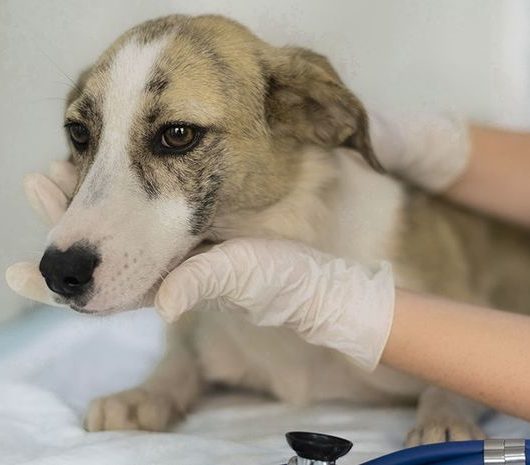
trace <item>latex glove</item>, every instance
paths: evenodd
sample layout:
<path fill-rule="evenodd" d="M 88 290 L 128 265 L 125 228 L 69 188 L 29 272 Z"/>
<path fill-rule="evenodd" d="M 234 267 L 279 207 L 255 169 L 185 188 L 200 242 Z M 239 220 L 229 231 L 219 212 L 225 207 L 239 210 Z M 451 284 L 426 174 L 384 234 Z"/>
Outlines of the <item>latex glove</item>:
<path fill-rule="evenodd" d="M 336 349 L 350 356 L 362 369 L 373 370 L 377 366 L 388 337 L 393 319 L 394 297 L 394 283 L 390 264 L 383 262 L 374 272 L 358 264 L 349 264 L 344 260 L 324 254 L 304 245 L 290 241 L 257 239 L 233 239 L 218 245 L 206 252 L 195 256 L 182 263 L 166 277 L 157 294 L 155 304 L 161 316 L 168 322 L 174 322 L 185 312 L 191 310 L 201 301 L 208 300 L 217 305 L 205 305 L 217 309 L 238 309 L 253 323 L 260 326 L 285 326 L 292 329 L 308 342 Z"/>
<path fill-rule="evenodd" d="M 67 209 L 68 203 L 74 191 L 77 181 L 77 174 L 73 165 L 66 161 L 56 161 L 51 164 L 49 177 L 36 173 L 28 175 L 24 178 L 24 189 L 29 202 L 34 211 L 50 226 L 56 224 Z M 9 267 L 6 272 L 6 280 L 10 288 L 22 296 L 30 299 L 51 305 L 59 305 L 51 297 L 44 279 L 40 273 L 36 262 L 20 262 Z"/>
<path fill-rule="evenodd" d="M 381 163 L 388 171 L 397 175 L 428 191 L 436 193 L 445 191 L 463 174 L 468 164 L 470 155 L 470 142 L 468 128 L 464 121 L 453 115 L 445 114 L 426 114 L 394 115 L 375 112 L 369 112 L 370 126 L 370 133 L 375 153 Z"/>

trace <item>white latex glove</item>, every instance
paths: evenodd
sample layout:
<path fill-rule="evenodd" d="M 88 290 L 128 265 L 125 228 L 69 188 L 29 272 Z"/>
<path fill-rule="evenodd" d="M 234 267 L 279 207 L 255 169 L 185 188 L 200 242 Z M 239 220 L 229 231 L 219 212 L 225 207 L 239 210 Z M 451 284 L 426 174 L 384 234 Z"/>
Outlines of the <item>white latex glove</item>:
<path fill-rule="evenodd" d="M 260 326 L 287 326 L 308 342 L 336 349 L 350 356 L 356 364 L 367 370 L 373 370 L 378 364 L 392 325 L 394 304 L 394 282 L 390 265 L 383 261 L 375 272 L 357 264 L 349 264 L 344 260 L 324 254 L 302 244 L 289 241 L 258 239 L 232 239 L 185 261 L 167 276 L 156 295 L 155 304 L 161 316 L 168 322 L 176 321 L 182 313 L 192 309 L 201 301 L 215 299 L 215 305 L 206 305 L 218 309 L 238 309 L 253 323 Z"/>
<path fill-rule="evenodd" d="M 464 172 L 468 164 L 470 153 L 470 142 L 467 123 L 451 114 L 426 114 L 394 115 L 375 112 L 369 112 L 370 126 L 370 134 L 375 153 L 384 168 L 393 173 L 428 191 L 435 193 L 442 192 L 452 185 Z"/>
<path fill-rule="evenodd" d="M 77 176 L 74 166 L 66 161 L 56 161 L 51 164 L 49 177 L 36 173 L 27 175 L 24 180 L 24 189 L 29 202 L 36 213 L 50 226 L 56 224 L 67 209 L 69 199 L 73 194 L 77 181 Z M 9 267 L 6 272 L 6 280 L 10 288 L 23 297 L 51 305 L 58 305 L 51 299 L 49 291 L 44 279 L 40 273 L 36 262 L 20 262 Z"/>

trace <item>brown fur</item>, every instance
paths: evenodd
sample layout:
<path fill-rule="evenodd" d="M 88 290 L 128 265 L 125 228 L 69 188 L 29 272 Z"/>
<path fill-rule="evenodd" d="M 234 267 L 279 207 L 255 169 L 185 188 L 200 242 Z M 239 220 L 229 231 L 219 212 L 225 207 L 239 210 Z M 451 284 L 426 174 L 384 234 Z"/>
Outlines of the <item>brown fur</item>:
<path fill-rule="evenodd" d="M 344 145 L 358 150 L 373 167 L 380 168 L 368 138 L 367 116 L 362 105 L 343 84 L 325 57 L 305 49 L 289 47 L 280 48 L 270 47 L 237 23 L 217 16 L 190 17 L 172 16 L 147 22 L 128 31 L 107 50 L 80 84 L 80 90 L 70 100 L 68 117 L 86 121 L 97 139 L 99 133 L 94 116 L 100 105 L 106 70 L 119 47 L 133 36 L 146 43 L 168 33 L 174 35 L 171 47 L 148 86 L 142 115 L 137 122 L 131 153 L 132 162 L 149 195 L 171 195 L 176 185 L 195 198 L 202 212 L 193 228 L 200 233 L 209 225 L 219 203 L 222 213 L 230 210 L 262 208 L 275 202 L 287 193 L 300 161 L 294 154 L 303 145 L 316 144 L 328 147 Z M 153 135 L 144 132 L 143 128 L 156 127 L 160 121 L 183 120 L 208 128 L 205 144 L 185 159 L 157 158 L 149 154 L 148 139 Z M 215 110 L 190 116 L 189 112 L 161 105 L 158 98 L 165 93 L 164 101 L 181 103 L 191 98 L 205 102 Z M 96 150 L 96 144 L 87 156 L 75 157 L 83 177 Z M 87 102 L 91 103 L 89 112 L 85 111 Z"/>
<path fill-rule="evenodd" d="M 410 195 L 405 212 L 405 222 L 398 251 L 398 266 L 407 275 L 414 275 L 413 279 L 417 284 L 417 290 L 434 293 L 458 300 L 517 312 L 530 313 L 530 288 L 529 281 L 530 259 L 530 234 L 526 231 L 456 206 L 436 197 L 429 196 L 414 189 L 409 189 Z"/>
<path fill-rule="evenodd" d="M 318 247 L 334 233 L 330 212 L 341 174 L 334 149 L 341 146 L 356 150 L 372 168 L 381 169 L 370 144 L 367 115 L 360 101 L 345 87 L 327 59 L 313 52 L 297 47 L 272 48 L 235 22 L 216 16 L 191 17 L 174 16 L 146 22 L 123 35 L 98 61 L 73 97 L 67 115 L 72 118 L 83 118 L 97 137 L 97 115 L 109 66 L 120 47 L 132 37 L 146 44 L 169 33 L 172 42 L 146 83 L 140 111 L 132 125 L 127 152 L 134 173 L 150 200 L 183 194 L 195 212 L 189 228 L 198 239 L 222 240 L 239 235 L 275 236 L 301 240 Z M 87 423 L 90 430 L 133 428 L 160 430 L 168 426 L 171 411 L 188 409 L 197 398 L 204 383 L 212 380 L 267 390 L 282 399 L 301 401 L 308 399 L 347 398 L 362 391 L 362 399 L 410 398 L 417 385 L 415 381 L 359 374 L 342 355 L 294 341 L 294 346 L 269 364 L 283 375 L 244 357 L 253 349 L 266 358 L 285 342 L 286 332 L 252 328 L 238 321 L 216 322 L 219 315 L 209 314 L 206 319 L 214 328 L 200 344 L 200 334 L 191 334 L 201 319 L 200 311 L 176 326 L 169 352 L 158 370 L 142 387 L 95 401 L 90 410 Z M 530 288 L 527 284 L 530 267 L 530 240 L 528 234 L 459 209 L 436 198 L 410 189 L 405 203 L 401 204 L 401 189 L 392 182 L 359 167 L 357 181 L 386 188 L 385 195 L 396 194 L 396 198 L 382 200 L 391 212 L 384 234 L 374 228 L 373 236 L 383 235 L 381 242 L 373 241 L 381 250 L 355 251 L 350 258 L 387 258 L 395 261 L 397 279 L 401 285 L 458 299 L 524 312 L 530 306 Z M 149 144 L 157 127 L 168 121 L 185 121 L 205 129 L 204 140 L 184 157 L 164 157 L 154 154 Z M 446 394 L 441 396 L 426 395 L 455 431 L 464 431 L 464 438 L 479 434 L 474 424 L 475 417 L 462 415 L 465 409 Z M 92 164 L 92 157 L 73 154 L 83 179 Z M 324 365 L 328 372 L 325 387 L 313 367 Z M 420 421 L 427 424 L 433 418 L 432 409 L 422 408 Z M 136 410 L 136 418 L 119 418 L 119 412 Z M 360 378 L 364 388 L 349 389 Z M 377 210 L 377 193 L 370 192 Z"/>

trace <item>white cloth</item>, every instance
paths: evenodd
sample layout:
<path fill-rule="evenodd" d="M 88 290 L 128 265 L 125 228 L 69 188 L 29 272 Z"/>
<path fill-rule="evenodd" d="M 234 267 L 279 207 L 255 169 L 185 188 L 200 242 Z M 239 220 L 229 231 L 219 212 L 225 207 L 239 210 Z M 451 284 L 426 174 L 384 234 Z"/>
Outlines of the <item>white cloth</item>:
<path fill-rule="evenodd" d="M 88 401 L 93 397 L 131 386 L 142 379 L 159 358 L 162 350 L 162 323 L 152 311 L 133 312 L 103 319 L 94 319 L 63 310 L 38 309 L 26 320 L 0 330 L 0 465 L 234 465 L 278 465 L 285 462 L 292 454 L 283 437 L 284 433 L 291 430 L 325 431 L 354 441 L 354 449 L 340 463 L 344 465 L 353 465 L 400 448 L 406 433 L 414 424 L 414 409 L 405 407 L 362 407 L 345 403 L 330 403 L 305 407 L 295 407 L 243 394 L 220 395 L 203 400 L 195 411 L 171 433 L 115 432 L 87 433 L 82 428 L 82 418 Z M 486 432 L 495 437 L 530 437 L 530 426 L 525 422 L 496 414 L 485 423 Z"/>

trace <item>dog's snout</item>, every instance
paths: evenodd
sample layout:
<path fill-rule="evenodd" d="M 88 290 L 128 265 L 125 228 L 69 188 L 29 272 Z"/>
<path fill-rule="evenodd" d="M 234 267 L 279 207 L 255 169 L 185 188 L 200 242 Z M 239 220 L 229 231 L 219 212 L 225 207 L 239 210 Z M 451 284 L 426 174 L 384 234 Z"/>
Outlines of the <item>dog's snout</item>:
<path fill-rule="evenodd" d="M 51 246 L 45 252 L 41 260 L 39 268 L 42 275 L 45 279 L 47 286 L 54 292 L 65 297 L 77 297 L 86 292 L 92 282 L 94 271 L 99 263 L 99 256 L 93 247 L 86 245 L 75 245 L 64 251 L 62 251 L 55 247 Z"/>

